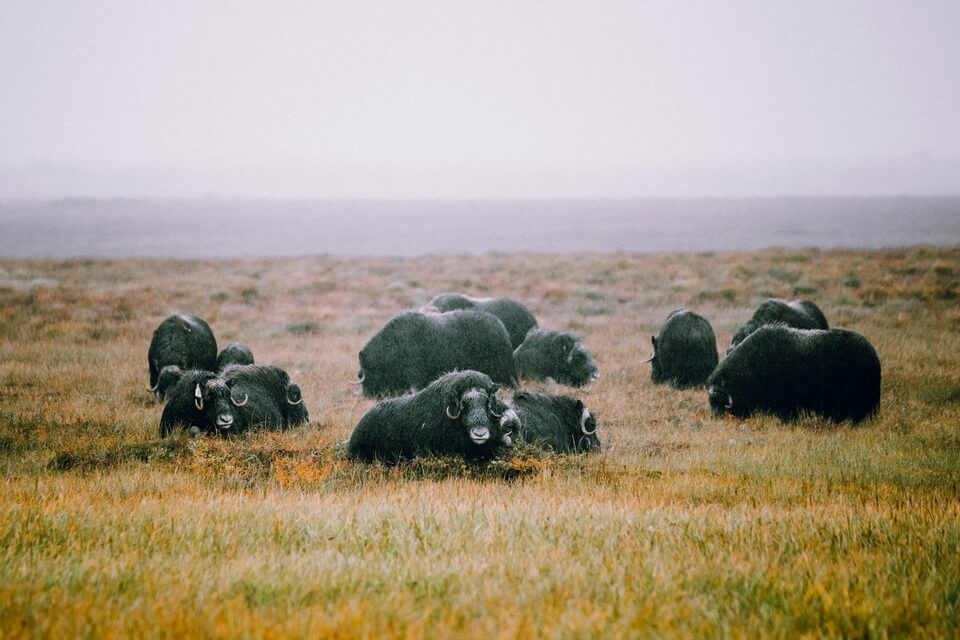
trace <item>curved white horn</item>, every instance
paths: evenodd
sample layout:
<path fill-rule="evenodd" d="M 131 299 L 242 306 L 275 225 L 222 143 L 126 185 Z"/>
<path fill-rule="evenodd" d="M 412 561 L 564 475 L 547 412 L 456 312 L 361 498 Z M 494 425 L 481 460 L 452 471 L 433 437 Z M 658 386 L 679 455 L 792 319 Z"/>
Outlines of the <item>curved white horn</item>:
<path fill-rule="evenodd" d="M 448 404 L 445 410 L 447 417 L 452 420 L 456 420 L 459 418 L 460 412 L 458 411 L 456 415 L 453 415 L 450 410 L 450 406 Z"/>
<path fill-rule="evenodd" d="M 732 396 L 728 393 L 727 394 L 727 401 L 724 408 L 728 409 L 732 408 L 733 404 L 733 400 Z"/>
<path fill-rule="evenodd" d="M 580 421 L 580 427 L 583 434 L 588 436 L 596 433 L 596 425 L 592 431 L 587 429 L 586 424 L 587 421 L 590 416 L 589 410 L 584 406 L 581 416 Z"/>
<path fill-rule="evenodd" d="M 303 403 L 303 399 L 302 397 L 297 401 L 291 401 L 289 395 L 287 395 L 286 399 L 289 405 L 299 405 Z"/>
<path fill-rule="evenodd" d="M 237 407 L 241 407 L 247 404 L 249 397 L 248 399 L 248 394 L 245 394 L 244 397 L 243 401 L 241 402 L 234 401 L 232 395 L 230 398 L 232 404 Z"/>
<path fill-rule="evenodd" d="M 201 388 L 198 382 L 195 388 L 194 398 L 194 402 L 195 406 L 198 411 L 203 411 L 203 404 L 202 393 Z"/>
<path fill-rule="evenodd" d="M 349 384 L 356 385 L 362 384 L 364 382 L 365 378 L 365 371 L 361 371 L 359 378 L 355 381 L 350 381 Z"/>
<path fill-rule="evenodd" d="M 652 361 L 655 358 L 656 354 L 655 352 L 653 355 L 652 355 L 648 358 L 641 361 L 640 360 L 640 364 L 648 363 Z"/>
<path fill-rule="evenodd" d="M 151 387 L 148 382 L 148 390 L 151 392 L 156 392 L 159 385 L 159 377 L 158 375 L 157 382 Z"/>

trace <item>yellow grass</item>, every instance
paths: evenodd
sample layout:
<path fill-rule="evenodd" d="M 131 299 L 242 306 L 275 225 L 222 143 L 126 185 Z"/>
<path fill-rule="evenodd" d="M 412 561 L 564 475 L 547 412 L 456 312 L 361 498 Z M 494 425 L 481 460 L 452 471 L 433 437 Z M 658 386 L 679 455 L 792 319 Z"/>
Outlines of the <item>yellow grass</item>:
<path fill-rule="evenodd" d="M 274 637 L 278 636 L 446 638 L 697 636 L 946 636 L 960 626 L 960 248 L 877 251 L 770 251 L 740 254 L 435 257 L 414 259 L 334 258 L 213 262 L 116 261 L 0 262 L 0 637 Z M 576 459 L 526 451 L 484 468 L 453 460 L 422 460 L 391 468 L 347 462 L 339 446 L 372 402 L 352 395 L 357 350 L 393 314 L 448 290 L 507 295 L 529 303 L 544 327 L 577 331 L 591 348 L 603 374 L 599 383 L 578 393 L 598 417 L 604 453 Z M 676 392 L 649 382 L 649 338 L 672 308 L 684 304 L 711 319 L 722 348 L 759 302 L 769 296 L 814 298 L 834 325 L 859 330 L 875 344 L 884 366 L 882 414 L 861 426 L 832 425 L 811 417 L 791 426 L 763 416 L 744 422 L 711 417 L 703 391 Z M 160 410 L 146 390 L 146 351 L 152 329 L 171 311 L 193 312 L 209 320 L 221 344 L 237 338 L 250 344 L 259 361 L 283 365 L 302 387 L 312 418 L 307 428 L 226 440 L 156 439 Z"/>

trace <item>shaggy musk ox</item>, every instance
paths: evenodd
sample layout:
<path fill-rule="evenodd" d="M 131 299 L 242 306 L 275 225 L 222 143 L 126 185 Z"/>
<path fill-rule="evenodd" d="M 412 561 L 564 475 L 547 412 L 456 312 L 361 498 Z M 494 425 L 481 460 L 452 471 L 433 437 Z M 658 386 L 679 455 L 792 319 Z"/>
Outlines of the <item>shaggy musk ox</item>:
<path fill-rule="evenodd" d="M 518 434 L 521 441 L 549 448 L 559 453 L 576 453 L 600 449 L 600 441 L 596 434 L 597 428 L 595 418 L 583 402 L 576 398 L 564 395 L 553 395 L 526 391 L 515 394 L 511 403 L 520 421 Z"/>
<path fill-rule="evenodd" d="M 148 353 L 149 381 L 149 390 L 155 394 L 158 400 L 162 400 L 184 372 L 190 369 L 214 370 L 217 362 L 217 345 L 213 332 L 205 321 L 193 315 L 171 315 L 163 321 L 153 334 Z"/>
<path fill-rule="evenodd" d="M 161 416 L 160 435 L 167 436 L 175 426 L 180 425 L 188 429 L 192 434 L 207 433 L 240 433 L 254 426 L 262 426 L 271 429 L 280 429 L 305 423 L 308 417 L 299 388 L 281 368 L 273 366 L 251 365 L 229 365 L 219 374 L 208 371 L 191 370 L 186 372 L 168 394 L 168 401 Z"/>
<path fill-rule="evenodd" d="M 372 397 L 398 395 L 423 388 L 444 373 L 456 370 L 473 370 L 488 374 L 496 383 L 517 387 L 517 379 L 509 337 L 503 325 L 495 316 L 477 310 L 463 310 L 444 313 L 403 312 L 390 320 L 359 352 L 359 380 L 365 396 Z"/>
<path fill-rule="evenodd" d="M 520 426 L 515 412 L 494 396 L 498 387 L 488 375 L 474 371 L 458 371 L 444 375 L 416 394 L 381 401 L 366 413 L 357 425 L 350 438 L 348 448 L 349 457 L 366 461 L 379 460 L 390 463 L 423 455 L 458 455 L 470 459 L 486 460 L 496 456 L 501 447 L 511 445 L 510 434 Z"/>
<path fill-rule="evenodd" d="M 550 331 L 539 329 L 533 329 L 527 335 L 524 341 L 514 352 L 514 358 L 520 378 L 531 380 L 545 380 L 550 378 L 559 383 L 577 387 L 596 381 L 599 377 L 599 372 L 589 351 L 575 335 L 566 332 Z"/>
<path fill-rule="evenodd" d="M 428 312 L 434 310 L 445 312 L 466 309 L 477 309 L 494 315 L 504 324 L 510 338 L 511 344 L 514 349 L 522 343 L 528 331 L 538 325 L 536 318 L 527 307 L 513 300 L 506 298 L 475 298 L 459 293 L 444 293 L 433 298 L 422 310 Z"/>
<path fill-rule="evenodd" d="M 667 317 L 657 336 L 651 337 L 654 353 L 650 360 L 652 366 L 651 381 L 656 384 L 667 383 L 678 389 L 702 387 L 718 363 L 718 355 L 716 338 L 709 321 L 694 312 L 681 308 L 671 312 Z"/>
<path fill-rule="evenodd" d="M 788 302 L 780 299 L 771 298 L 761 303 L 752 316 L 734 335 L 730 346 L 727 350 L 727 355 L 731 352 L 750 335 L 761 327 L 770 324 L 779 324 L 799 329 L 818 329 L 825 330 L 829 328 L 825 316 L 816 304 L 806 300 L 796 300 Z"/>
<path fill-rule="evenodd" d="M 241 365 L 251 365 L 255 363 L 251 349 L 242 342 L 233 341 L 222 349 L 217 358 L 216 367 L 218 371 L 223 370 L 226 366 L 234 364 Z"/>
<path fill-rule="evenodd" d="M 771 413 L 786 421 L 796 418 L 804 410 L 835 421 L 852 420 L 856 422 L 876 413 L 880 407 L 881 367 L 876 351 L 863 336 L 849 330 L 801 330 L 778 325 L 769 325 L 756 330 L 722 361 L 707 381 L 710 404 L 715 414 L 730 413 L 737 417 L 744 418 L 756 412 Z"/>

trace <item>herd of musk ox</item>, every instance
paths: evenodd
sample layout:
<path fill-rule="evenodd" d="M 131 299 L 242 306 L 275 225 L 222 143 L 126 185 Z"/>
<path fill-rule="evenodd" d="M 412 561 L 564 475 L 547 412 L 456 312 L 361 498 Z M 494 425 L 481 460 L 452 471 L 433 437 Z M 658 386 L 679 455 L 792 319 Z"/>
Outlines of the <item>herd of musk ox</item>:
<path fill-rule="evenodd" d="M 580 398 L 521 389 L 520 380 L 545 381 L 578 387 L 598 381 L 600 374 L 588 348 L 572 333 L 541 329 L 528 307 L 507 298 L 473 298 L 456 292 L 437 296 L 421 309 L 401 312 L 386 323 L 360 350 L 357 383 L 365 396 L 379 400 L 358 422 L 346 446 L 349 458 L 390 463 L 419 456 L 456 455 L 473 460 L 489 460 L 517 441 L 566 454 L 599 450 L 596 419 Z M 822 311 L 812 302 L 768 299 L 736 333 L 723 359 L 719 359 L 716 337 L 708 320 L 682 307 L 671 312 L 652 341 L 651 381 L 679 388 L 705 388 L 713 413 L 745 418 L 755 413 L 770 413 L 787 422 L 809 412 L 834 421 L 860 421 L 879 411 L 881 367 L 876 351 L 863 336 L 845 329 L 830 329 Z M 155 330 L 148 350 L 149 388 L 165 406 L 159 423 L 162 437 L 179 427 L 194 435 L 240 433 L 252 427 L 283 429 L 308 422 L 308 414 L 300 388 L 281 367 L 256 364 L 250 348 L 235 341 L 218 353 L 214 333 L 206 322 L 192 315 L 171 315 Z M 503 399 L 496 394 L 504 387 L 512 392 Z"/>

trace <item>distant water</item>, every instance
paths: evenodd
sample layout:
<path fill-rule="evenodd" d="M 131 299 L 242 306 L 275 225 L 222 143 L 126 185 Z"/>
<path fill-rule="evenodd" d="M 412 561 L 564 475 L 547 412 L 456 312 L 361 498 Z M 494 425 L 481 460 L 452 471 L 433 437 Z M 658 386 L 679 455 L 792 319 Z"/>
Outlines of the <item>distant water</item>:
<path fill-rule="evenodd" d="M 913 245 L 960 246 L 960 197 L 901 197 L 893 198 L 798 198 L 720 199 L 394 201 L 378 200 L 324 201 L 198 199 L 194 200 L 0 200 L 0 258 L 140 257 L 211 258 L 290 256 L 325 254 L 344 255 L 409 256 L 427 254 L 483 254 L 493 252 L 689 252 L 747 250 L 773 247 L 878 248 Z"/>

